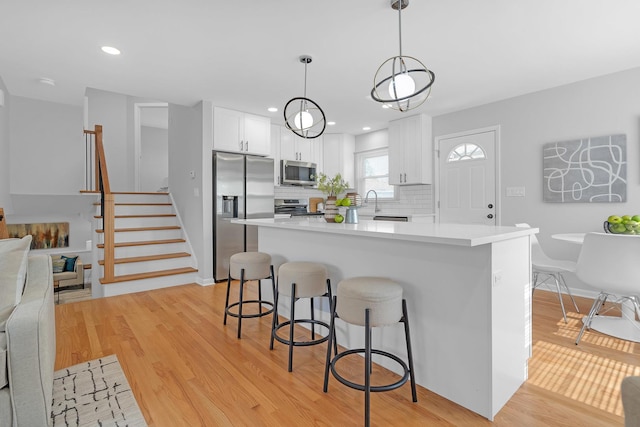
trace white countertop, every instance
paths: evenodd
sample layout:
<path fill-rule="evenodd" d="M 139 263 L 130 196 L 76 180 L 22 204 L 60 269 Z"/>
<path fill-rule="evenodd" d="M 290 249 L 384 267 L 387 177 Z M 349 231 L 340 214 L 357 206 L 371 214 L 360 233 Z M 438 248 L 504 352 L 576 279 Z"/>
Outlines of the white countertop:
<path fill-rule="evenodd" d="M 421 242 L 467 246 L 477 246 L 529 235 L 537 233 L 538 228 L 522 228 L 510 226 L 495 226 L 456 224 L 441 224 L 379 221 L 362 220 L 357 224 L 344 224 L 328 223 L 321 218 L 262 219 L 240 220 L 233 220 L 234 223 L 292 230 L 328 233 Z"/>

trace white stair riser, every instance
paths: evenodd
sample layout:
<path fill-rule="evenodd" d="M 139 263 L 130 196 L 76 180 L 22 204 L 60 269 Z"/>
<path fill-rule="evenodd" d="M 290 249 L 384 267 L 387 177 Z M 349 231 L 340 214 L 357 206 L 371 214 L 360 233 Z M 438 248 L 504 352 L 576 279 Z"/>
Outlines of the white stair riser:
<path fill-rule="evenodd" d="M 165 214 L 174 213 L 171 205 L 116 205 L 114 208 L 115 215 L 132 215 L 155 214 Z M 99 205 L 96 211 L 97 211 L 97 215 L 100 215 L 101 210 Z"/>
<path fill-rule="evenodd" d="M 174 275 L 148 279 L 102 285 L 101 284 L 105 297 L 138 292 L 186 284 L 195 283 L 197 279 L 197 273 L 186 273 L 184 274 Z"/>
<path fill-rule="evenodd" d="M 170 243 L 168 244 L 159 244 L 135 246 L 121 247 L 115 248 L 114 255 L 115 258 L 125 258 L 139 256 L 145 256 L 181 252 L 188 252 L 186 243 Z M 99 249 L 99 258 L 103 260 L 103 249 Z"/>
<path fill-rule="evenodd" d="M 177 239 L 182 238 L 182 229 L 172 229 L 170 230 L 156 230 L 142 231 L 120 232 L 116 232 L 114 238 L 115 243 L 129 242 L 146 241 L 158 240 Z M 104 243 L 104 233 L 98 233 L 98 243 Z"/>
<path fill-rule="evenodd" d="M 131 218 L 115 218 L 115 228 L 132 228 L 147 227 L 170 226 L 175 226 L 179 225 L 178 222 L 177 217 L 174 216 L 170 217 L 153 217 Z"/>
<path fill-rule="evenodd" d="M 187 267 L 192 267 L 190 257 L 179 257 L 181 258 L 176 258 L 148 261 L 117 264 L 114 267 L 114 275 L 116 276 L 164 270 Z"/>
<path fill-rule="evenodd" d="M 115 194 L 114 198 L 117 203 L 171 203 L 170 197 L 168 195 L 160 194 Z"/>

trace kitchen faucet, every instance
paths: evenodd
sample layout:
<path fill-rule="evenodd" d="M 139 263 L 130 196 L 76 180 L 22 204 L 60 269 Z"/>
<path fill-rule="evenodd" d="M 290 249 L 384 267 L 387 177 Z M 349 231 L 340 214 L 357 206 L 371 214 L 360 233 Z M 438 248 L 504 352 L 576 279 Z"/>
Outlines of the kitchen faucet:
<path fill-rule="evenodd" d="M 368 197 L 370 192 L 373 192 L 375 196 L 375 203 L 374 212 L 379 212 L 380 210 L 377 205 L 378 197 L 377 193 L 375 190 L 371 189 L 366 193 L 364 202 L 366 203 L 364 204 L 368 204 Z"/>

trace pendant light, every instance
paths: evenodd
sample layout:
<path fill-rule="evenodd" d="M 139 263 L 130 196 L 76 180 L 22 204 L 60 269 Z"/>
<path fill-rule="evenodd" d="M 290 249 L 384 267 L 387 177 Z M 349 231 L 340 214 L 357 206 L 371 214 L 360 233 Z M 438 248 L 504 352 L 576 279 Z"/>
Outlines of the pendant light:
<path fill-rule="evenodd" d="M 413 57 L 402 55 L 402 39 L 401 16 L 402 9 L 406 8 L 409 4 L 409 0 L 390 0 L 392 8 L 398 10 L 399 28 L 399 55 L 387 59 L 378 69 L 374 77 L 374 86 L 371 92 L 371 97 L 376 101 L 382 103 L 391 108 L 404 112 L 420 106 L 428 97 L 435 79 L 435 74 L 426 68 L 423 63 Z"/>
<path fill-rule="evenodd" d="M 293 98 L 287 102 L 283 111 L 286 127 L 299 136 L 306 139 L 318 138 L 324 131 L 326 127 L 326 121 L 324 113 L 320 106 L 306 96 L 307 65 L 312 62 L 312 57 L 307 55 L 303 55 L 298 58 L 305 66 L 304 91 L 304 96 Z"/>

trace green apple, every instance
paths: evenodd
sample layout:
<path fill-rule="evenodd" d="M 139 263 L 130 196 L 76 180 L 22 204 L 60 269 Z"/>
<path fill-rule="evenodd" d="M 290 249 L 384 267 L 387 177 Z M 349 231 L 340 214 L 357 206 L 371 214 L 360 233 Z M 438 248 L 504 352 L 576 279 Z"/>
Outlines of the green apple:
<path fill-rule="evenodd" d="M 612 224 L 622 223 L 622 218 L 616 215 L 612 215 L 608 217 L 607 221 Z"/>
<path fill-rule="evenodd" d="M 630 221 L 633 218 L 629 215 L 623 215 L 621 218 L 623 223 L 626 222 Z"/>
<path fill-rule="evenodd" d="M 610 226 L 610 231 L 613 233 L 617 234 L 624 233 L 626 230 L 626 228 L 624 224 L 620 223 L 615 223 Z"/>
<path fill-rule="evenodd" d="M 347 207 L 351 206 L 351 200 L 348 198 L 344 198 L 342 202 L 342 206 L 346 206 Z"/>
<path fill-rule="evenodd" d="M 344 221 L 344 217 L 340 214 L 336 214 L 335 218 L 334 219 L 336 223 L 342 223 Z"/>
<path fill-rule="evenodd" d="M 640 222 L 640 215 L 634 215 L 632 218 L 633 221 Z"/>

